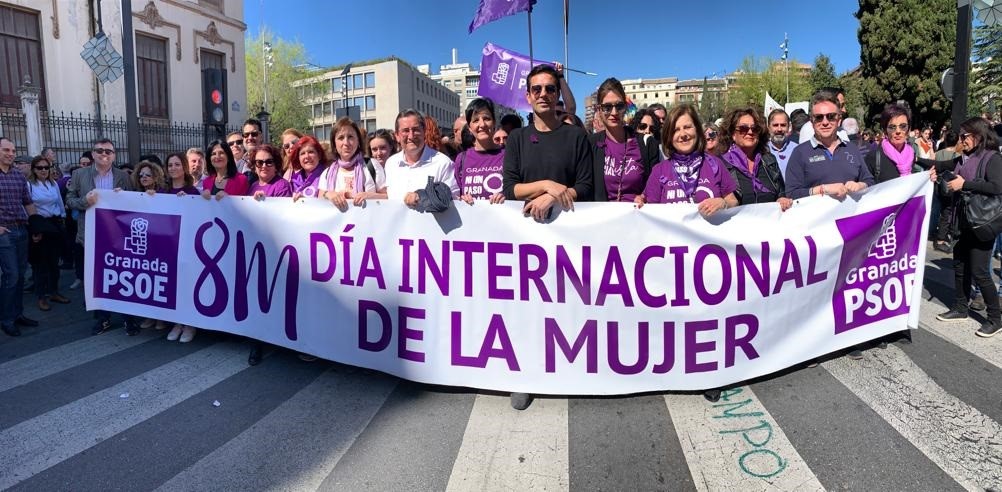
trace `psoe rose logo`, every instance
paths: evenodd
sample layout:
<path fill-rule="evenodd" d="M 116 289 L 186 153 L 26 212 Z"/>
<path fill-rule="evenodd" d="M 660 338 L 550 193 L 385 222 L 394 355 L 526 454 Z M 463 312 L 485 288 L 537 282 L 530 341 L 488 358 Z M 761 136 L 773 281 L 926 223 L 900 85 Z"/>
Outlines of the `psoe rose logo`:
<path fill-rule="evenodd" d="M 836 224 L 844 242 L 837 280 L 832 302 L 836 334 L 858 328 L 878 321 L 909 313 L 918 266 L 918 249 L 922 243 L 923 235 L 922 225 L 925 214 L 924 197 L 915 197 L 901 204 L 837 220 Z M 901 330 L 907 327 L 902 323 Z"/>
<path fill-rule="evenodd" d="M 504 85 L 506 84 L 510 68 L 509 64 L 505 62 L 502 62 L 498 64 L 496 71 L 491 76 L 491 80 L 497 85 Z"/>
<path fill-rule="evenodd" d="M 177 215 L 135 212 L 106 209 L 98 209 L 95 214 L 94 282 L 94 297 L 109 299 L 171 309 L 176 308 L 178 254 L 181 217 Z"/>

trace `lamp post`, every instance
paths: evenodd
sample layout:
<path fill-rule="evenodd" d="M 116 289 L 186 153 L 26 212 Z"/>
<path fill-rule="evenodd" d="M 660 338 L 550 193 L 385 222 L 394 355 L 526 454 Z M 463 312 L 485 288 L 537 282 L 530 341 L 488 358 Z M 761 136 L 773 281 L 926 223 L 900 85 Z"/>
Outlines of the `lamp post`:
<path fill-rule="evenodd" d="M 345 66 L 340 75 L 342 79 L 342 85 L 341 90 L 343 103 L 342 107 L 345 116 L 349 116 L 350 114 L 348 110 L 348 91 L 347 87 L 348 75 L 352 67 L 350 63 Z"/>
<path fill-rule="evenodd" d="M 263 74 L 263 106 L 262 111 L 267 113 L 268 103 L 268 68 L 273 66 L 272 44 L 266 41 L 263 44 L 262 62 Z"/>
<path fill-rule="evenodd" d="M 790 92 L 789 69 L 789 62 L 788 49 L 789 43 L 788 34 L 784 32 L 784 42 L 779 46 L 783 50 L 783 54 L 781 58 L 784 62 L 785 66 L 786 78 L 786 104 L 789 104 L 790 100 Z"/>

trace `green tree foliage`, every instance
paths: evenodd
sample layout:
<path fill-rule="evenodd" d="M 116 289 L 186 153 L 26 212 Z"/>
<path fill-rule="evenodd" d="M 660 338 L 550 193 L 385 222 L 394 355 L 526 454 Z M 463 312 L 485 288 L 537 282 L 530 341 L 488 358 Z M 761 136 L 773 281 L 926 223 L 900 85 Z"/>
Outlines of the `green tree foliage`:
<path fill-rule="evenodd" d="M 900 100 L 907 102 L 912 108 L 915 124 L 929 124 L 938 126 L 949 119 L 951 106 L 939 88 L 938 82 L 942 72 L 953 65 L 957 20 L 955 0 L 859 0 L 859 8 L 855 15 L 859 21 L 858 39 L 861 47 L 861 90 L 864 103 L 871 118 L 881 112 L 884 105 Z"/>
<path fill-rule="evenodd" d="M 1002 101 L 1002 25 L 994 26 L 980 26 L 974 30 L 974 41 L 972 51 L 974 64 L 971 71 L 970 98 L 968 109 L 969 115 L 978 115 L 983 112 L 992 110 L 999 111 Z"/>
<path fill-rule="evenodd" d="M 839 81 L 835 74 L 834 68 L 828 56 L 820 54 L 815 58 L 814 65 L 809 72 L 809 81 L 812 93 L 822 88 L 838 87 Z"/>
<path fill-rule="evenodd" d="M 743 61 L 740 69 L 736 71 L 728 91 L 727 110 L 751 105 L 763 109 L 766 91 L 780 104 L 786 103 L 786 66 L 783 62 L 768 58 L 747 57 Z M 795 61 L 791 61 L 789 76 L 790 88 L 790 102 L 804 101 L 810 99 L 811 89 L 807 76 L 795 68 L 799 64 Z"/>
<path fill-rule="evenodd" d="M 265 29 L 256 37 L 248 37 L 245 42 L 245 56 L 247 71 L 247 102 L 252 114 L 256 114 L 264 106 L 264 89 L 263 42 L 270 42 L 272 46 L 272 64 L 267 70 L 268 105 L 267 109 L 270 114 L 270 134 L 274 143 L 278 141 L 279 134 L 286 128 L 295 128 L 309 133 L 311 111 L 299 97 L 299 91 L 293 89 L 291 82 L 307 77 L 308 73 L 303 68 L 307 62 L 306 48 L 299 42 L 291 42 L 277 37 L 270 31 Z"/>

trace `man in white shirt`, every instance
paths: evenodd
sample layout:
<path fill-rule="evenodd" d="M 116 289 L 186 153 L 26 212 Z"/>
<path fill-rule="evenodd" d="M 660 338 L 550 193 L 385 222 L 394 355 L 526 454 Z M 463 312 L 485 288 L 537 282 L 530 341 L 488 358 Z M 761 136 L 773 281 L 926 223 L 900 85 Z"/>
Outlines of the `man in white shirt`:
<path fill-rule="evenodd" d="M 408 109 L 398 114 L 395 123 L 396 138 L 402 150 L 388 158 L 385 165 L 386 181 L 386 194 L 389 199 L 403 199 L 404 203 L 413 208 L 418 204 L 417 190 L 426 188 L 429 176 L 435 181 L 445 183 L 450 189 L 454 199 L 459 198 L 459 188 L 456 182 L 453 162 L 445 155 L 425 145 L 425 131 L 423 114 L 413 109 Z"/>

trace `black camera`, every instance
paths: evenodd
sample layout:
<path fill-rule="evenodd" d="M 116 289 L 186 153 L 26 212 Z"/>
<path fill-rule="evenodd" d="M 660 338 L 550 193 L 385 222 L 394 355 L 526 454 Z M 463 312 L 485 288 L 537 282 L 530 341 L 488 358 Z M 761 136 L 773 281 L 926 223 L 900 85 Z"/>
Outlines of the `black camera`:
<path fill-rule="evenodd" d="M 951 192 L 948 187 L 948 183 L 953 180 L 957 178 L 957 174 L 954 172 L 949 170 L 945 170 L 938 174 L 937 184 L 938 190 L 941 195 L 949 195 Z"/>

